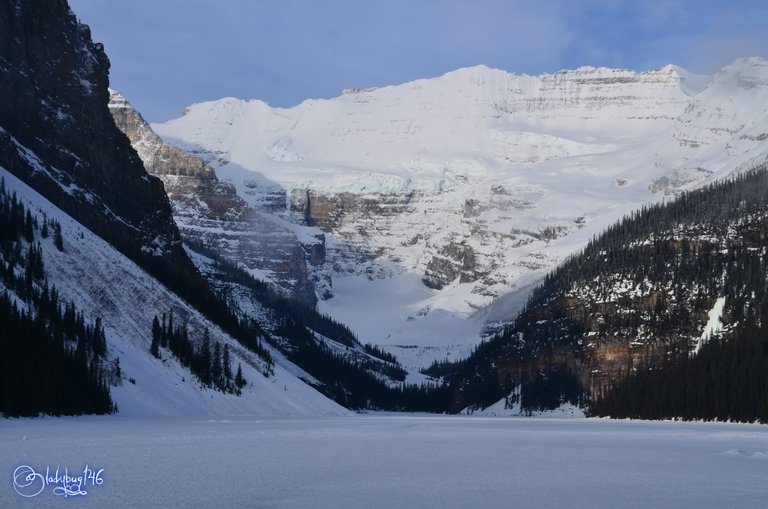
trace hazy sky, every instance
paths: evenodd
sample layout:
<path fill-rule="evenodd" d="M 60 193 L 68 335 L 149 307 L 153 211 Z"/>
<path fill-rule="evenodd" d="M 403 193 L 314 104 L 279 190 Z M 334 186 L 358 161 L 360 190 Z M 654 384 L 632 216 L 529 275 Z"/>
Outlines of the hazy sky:
<path fill-rule="evenodd" d="M 227 96 L 262 99 L 274 106 L 290 107 L 307 98 L 336 97 L 343 88 L 379 86 L 436 76 L 459 67 L 482 64 L 514 72 L 534 74 L 587 65 L 647 70 L 673 62 L 696 72 L 711 73 L 739 56 L 768 56 L 768 0 L 749 0 L 307 0 L 69 0 L 75 14 L 92 28 L 94 40 L 104 43 L 112 64 L 111 81 L 150 121 L 162 121 L 179 116 L 186 105 Z"/>

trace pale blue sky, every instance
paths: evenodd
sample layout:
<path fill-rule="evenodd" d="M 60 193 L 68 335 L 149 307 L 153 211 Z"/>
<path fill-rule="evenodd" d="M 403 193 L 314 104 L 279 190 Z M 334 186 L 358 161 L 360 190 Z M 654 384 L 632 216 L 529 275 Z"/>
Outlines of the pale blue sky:
<path fill-rule="evenodd" d="M 77 17 L 91 26 L 94 39 L 104 43 L 112 63 L 111 85 L 125 94 L 149 121 L 162 121 L 179 116 L 186 105 L 227 96 L 262 99 L 274 106 L 290 107 L 307 98 L 327 98 L 337 96 L 343 88 L 380 86 L 440 75 L 455 68 L 483 64 L 509 71 L 533 74 L 587 65 L 621 67 L 642 70 L 675 63 L 695 72 L 711 73 L 739 56 L 768 56 L 768 1 L 762 0 L 397 0 L 149 0 L 69 0 Z"/>

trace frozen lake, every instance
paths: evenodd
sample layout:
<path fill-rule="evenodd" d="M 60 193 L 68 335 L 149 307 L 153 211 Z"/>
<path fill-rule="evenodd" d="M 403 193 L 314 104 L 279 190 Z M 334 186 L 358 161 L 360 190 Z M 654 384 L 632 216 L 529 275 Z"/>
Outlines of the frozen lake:
<path fill-rule="evenodd" d="M 27 420 L 0 419 L 0 457 L 5 481 L 0 482 L 0 507 L 134 508 L 155 507 L 244 507 L 337 508 L 479 507 L 510 508 L 546 507 L 677 508 L 768 507 L 768 426 L 725 424 L 471 417 L 363 416 L 343 418 L 245 419 L 222 420 L 118 417 Z M 46 465 L 52 478 L 57 467 L 81 474 L 86 464 L 97 473 L 83 488 L 88 494 L 70 497 L 54 496 L 55 483 L 43 484 Z M 38 495 L 24 499 L 17 491 L 32 495 L 42 488 Z M 19 474 L 15 489 L 13 473 Z"/>

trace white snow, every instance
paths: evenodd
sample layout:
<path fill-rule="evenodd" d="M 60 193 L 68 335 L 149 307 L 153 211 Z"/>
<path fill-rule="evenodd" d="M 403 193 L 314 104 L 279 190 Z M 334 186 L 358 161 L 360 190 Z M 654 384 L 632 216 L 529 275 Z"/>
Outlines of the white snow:
<path fill-rule="evenodd" d="M 684 110 L 688 97 L 681 88 L 681 78 L 674 69 L 666 68 L 644 73 L 607 69 L 583 69 L 542 76 L 517 75 L 481 66 L 451 72 L 441 77 L 344 95 L 332 100 L 308 100 L 293 109 L 272 108 L 261 101 L 229 98 L 190 106 L 181 118 L 152 127 L 167 140 L 221 155 L 231 164 L 257 173 L 264 179 L 289 188 L 309 186 L 327 191 L 386 192 L 413 189 L 433 189 L 460 184 L 467 178 L 475 179 L 507 173 L 511 164 L 528 164 L 555 158 L 612 151 L 627 143 L 672 125 L 675 115 Z M 598 88 L 603 96 L 594 97 L 600 81 L 620 80 L 623 85 Z"/>
<path fill-rule="evenodd" d="M 446 508 L 490 507 L 535 508 L 751 508 L 764 507 L 768 474 L 768 427 L 756 425 L 594 420 L 489 418 L 433 416 L 371 416 L 336 418 L 255 419 L 251 418 L 201 419 L 110 417 L 101 418 L 0 420 L 1 469 L 7 473 L 0 494 L 0 507 L 101 507 L 138 509 L 147 507 L 184 508 L 237 507 L 343 508 L 350 507 L 387 508 L 435 507 Z M 87 487 L 88 494 L 73 500 L 53 496 L 50 487 L 35 498 L 24 500 L 13 490 L 12 474 L 18 466 L 82 469 L 85 465 L 103 471 L 104 484 Z"/>
<path fill-rule="evenodd" d="M 370 342 L 395 355 L 403 366 L 409 371 L 409 384 L 423 381 L 417 370 L 427 367 L 435 361 L 449 360 L 456 361 L 468 356 L 479 337 L 482 321 L 468 318 L 464 312 L 450 309 L 448 305 L 441 306 L 439 301 L 443 294 L 425 287 L 416 273 L 404 273 L 390 278 L 380 279 L 370 279 L 353 276 L 337 277 L 334 281 L 335 298 L 319 302 L 318 310 L 322 313 L 332 316 L 346 325 L 365 343 Z"/>
<path fill-rule="evenodd" d="M 707 343 L 713 336 L 722 330 L 723 326 L 722 317 L 725 301 L 725 297 L 719 297 L 716 301 L 712 308 L 708 313 L 708 320 L 694 350 L 694 353 L 698 353 L 703 345 Z"/>

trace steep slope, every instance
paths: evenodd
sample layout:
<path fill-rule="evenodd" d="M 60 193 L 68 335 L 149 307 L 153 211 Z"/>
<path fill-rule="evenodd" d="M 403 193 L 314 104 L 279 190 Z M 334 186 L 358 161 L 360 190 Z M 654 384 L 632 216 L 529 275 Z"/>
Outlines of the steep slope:
<path fill-rule="evenodd" d="M 763 167 L 697 191 L 687 192 L 673 202 L 645 209 L 613 226 L 587 246 L 584 251 L 558 267 L 532 295 L 524 311 L 504 331 L 479 348 L 471 358 L 457 366 L 437 366 L 433 369 L 456 375 L 454 409 L 488 405 L 507 395 L 508 403 L 521 403 L 524 410 L 555 407 L 565 401 L 583 404 L 589 395 L 600 413 L 639 417 L 685 417 L 748 420 L 768 418 L 768 383 L 764 368 L 768 360 L 765 331 L 768 308 L 765 253 L 768 248 L 768 171 Z M 623 386 L 628 377 L 636 385 Z"/>
<path fill-rule="evenodd" d="M 9 192 L 15 192 L 40 225 L 44 217 L 61 224 L 63 251 L 56 249 L 52 234 L 47 238 L 39 238 L 45 269 L 46 284 L 57 289 L 61 303 L 74 303 L 89 321 L 99 318 L 104 328 L 109 366 L 119 361 L 121 375 L 117 376 L 111 368 L 111 393 L 121 415 L 220 415 L 296 415 L 345 414 L 346 411 L 281 367 L 267 365 L 263 359 L 251 352 L 137 265 L 4 169 L 0 167 L 0 174 Z M 150 355 L 152 317 L 162 313 L 173 314 L 178 323 L 184 323 L 196 348 L 200 348 L 205 331 L 209 331 L 211 342 L 229 346 L 233 370 L 240 364 L 247 383 L 240 396 L 205 387 L 166 349 L 161 350 L 161 360 Z M 0 295 L 6 288 L 0 280 Z"/>
<path fill-rule="evenodd" d="M 46 2 L 3 4 L 0 16 L 9 30 L 4 32 L 0 55 L 4 70 L 0 76 L 0 92 L 14 101 L 4 101 L 0 111 L 0 164 L 124 254 L 152 273 L 154 277 L 183 297 L 242 342 L 258 349 L 253 334 L 240 324 L 225 303 L 213 293 L 184 250 L 162 182 L 148 174 L 126 136 L 115 126 L 108 107 L 108 61 L 101 46 L 92 42 L 88 28 L 78 22 L 65 1 L 50 0 Z"/>
<path fill-rule="evenodd" d="M 147 174 L 127 139 L 115 126 L 107 107 L 109 62 L 101 45 L 91 41 L 89 28 L 79 23 L 64 0 L 41 2 L 4 2 L 0 8 L 0 25 L 7 28 L 0 35 L 0 93 L 6 99 L 0 105 L 0 164 L 131 258 L 147 266 L 157 266 L 159 271 L 175 271 L 181 274 L 195 272 L 184 252 L 161 182 Z"/>
<path fill-rule="evenodd" d="M 286 220 L 320 228 L 326 233 L 326 263 L 332 270 L 334 298 L 318 303 L 320 309 L 352 327 L 361 339 L 375 343 L 402 357 L 413 368 L 447 356 L 464 355 L 475 344 L 484 320 L 509 315 L 508 302 L 525 300 L 526 293 L 551 269 L 623 215 L 642 206 L 764 161 L 768 152 L 764 136 L 768 131 L 766 61 L 742 58 L 707 80 L 672 66 L 645 72 L 589 68 L 537 76 L 517 75 L 483 67 L 461 69 L 438 78 L 378 89 L 350 90 L 333 100 L 309 100 L 291 109 L 272 108 L 262 102 L 227 99 L 190 106 L 183 117 L 153 127 L 168 142 L 196 152 L 249 203 L 257 204 L 282 193 L 290 207 L 272 211 Z M 513 291 L 522 295 L 475 315 L 476 310 Z"/>
<path fill-rule="evenodd" d="M 106 362 L 106 336 L 99 320 L 87 320 L 73 303 L 65 302 L 61 306 L 56 288 L 49 288 L 45 279 L 45 267 L 41 242 L 47 239 L 58 249 L 63 249 L 63 237 L 60 223 L 45 216 L 41 218 L 33 214 L 24 201 L 6 187 L 4 179 L 0 177 L 0 352 L 0 411 L 4 416 L 77 415 L 85 413 L 112 413 L 114 405 L 110 395 L 108 381 L 116 375 L 118 365 Z"/>

